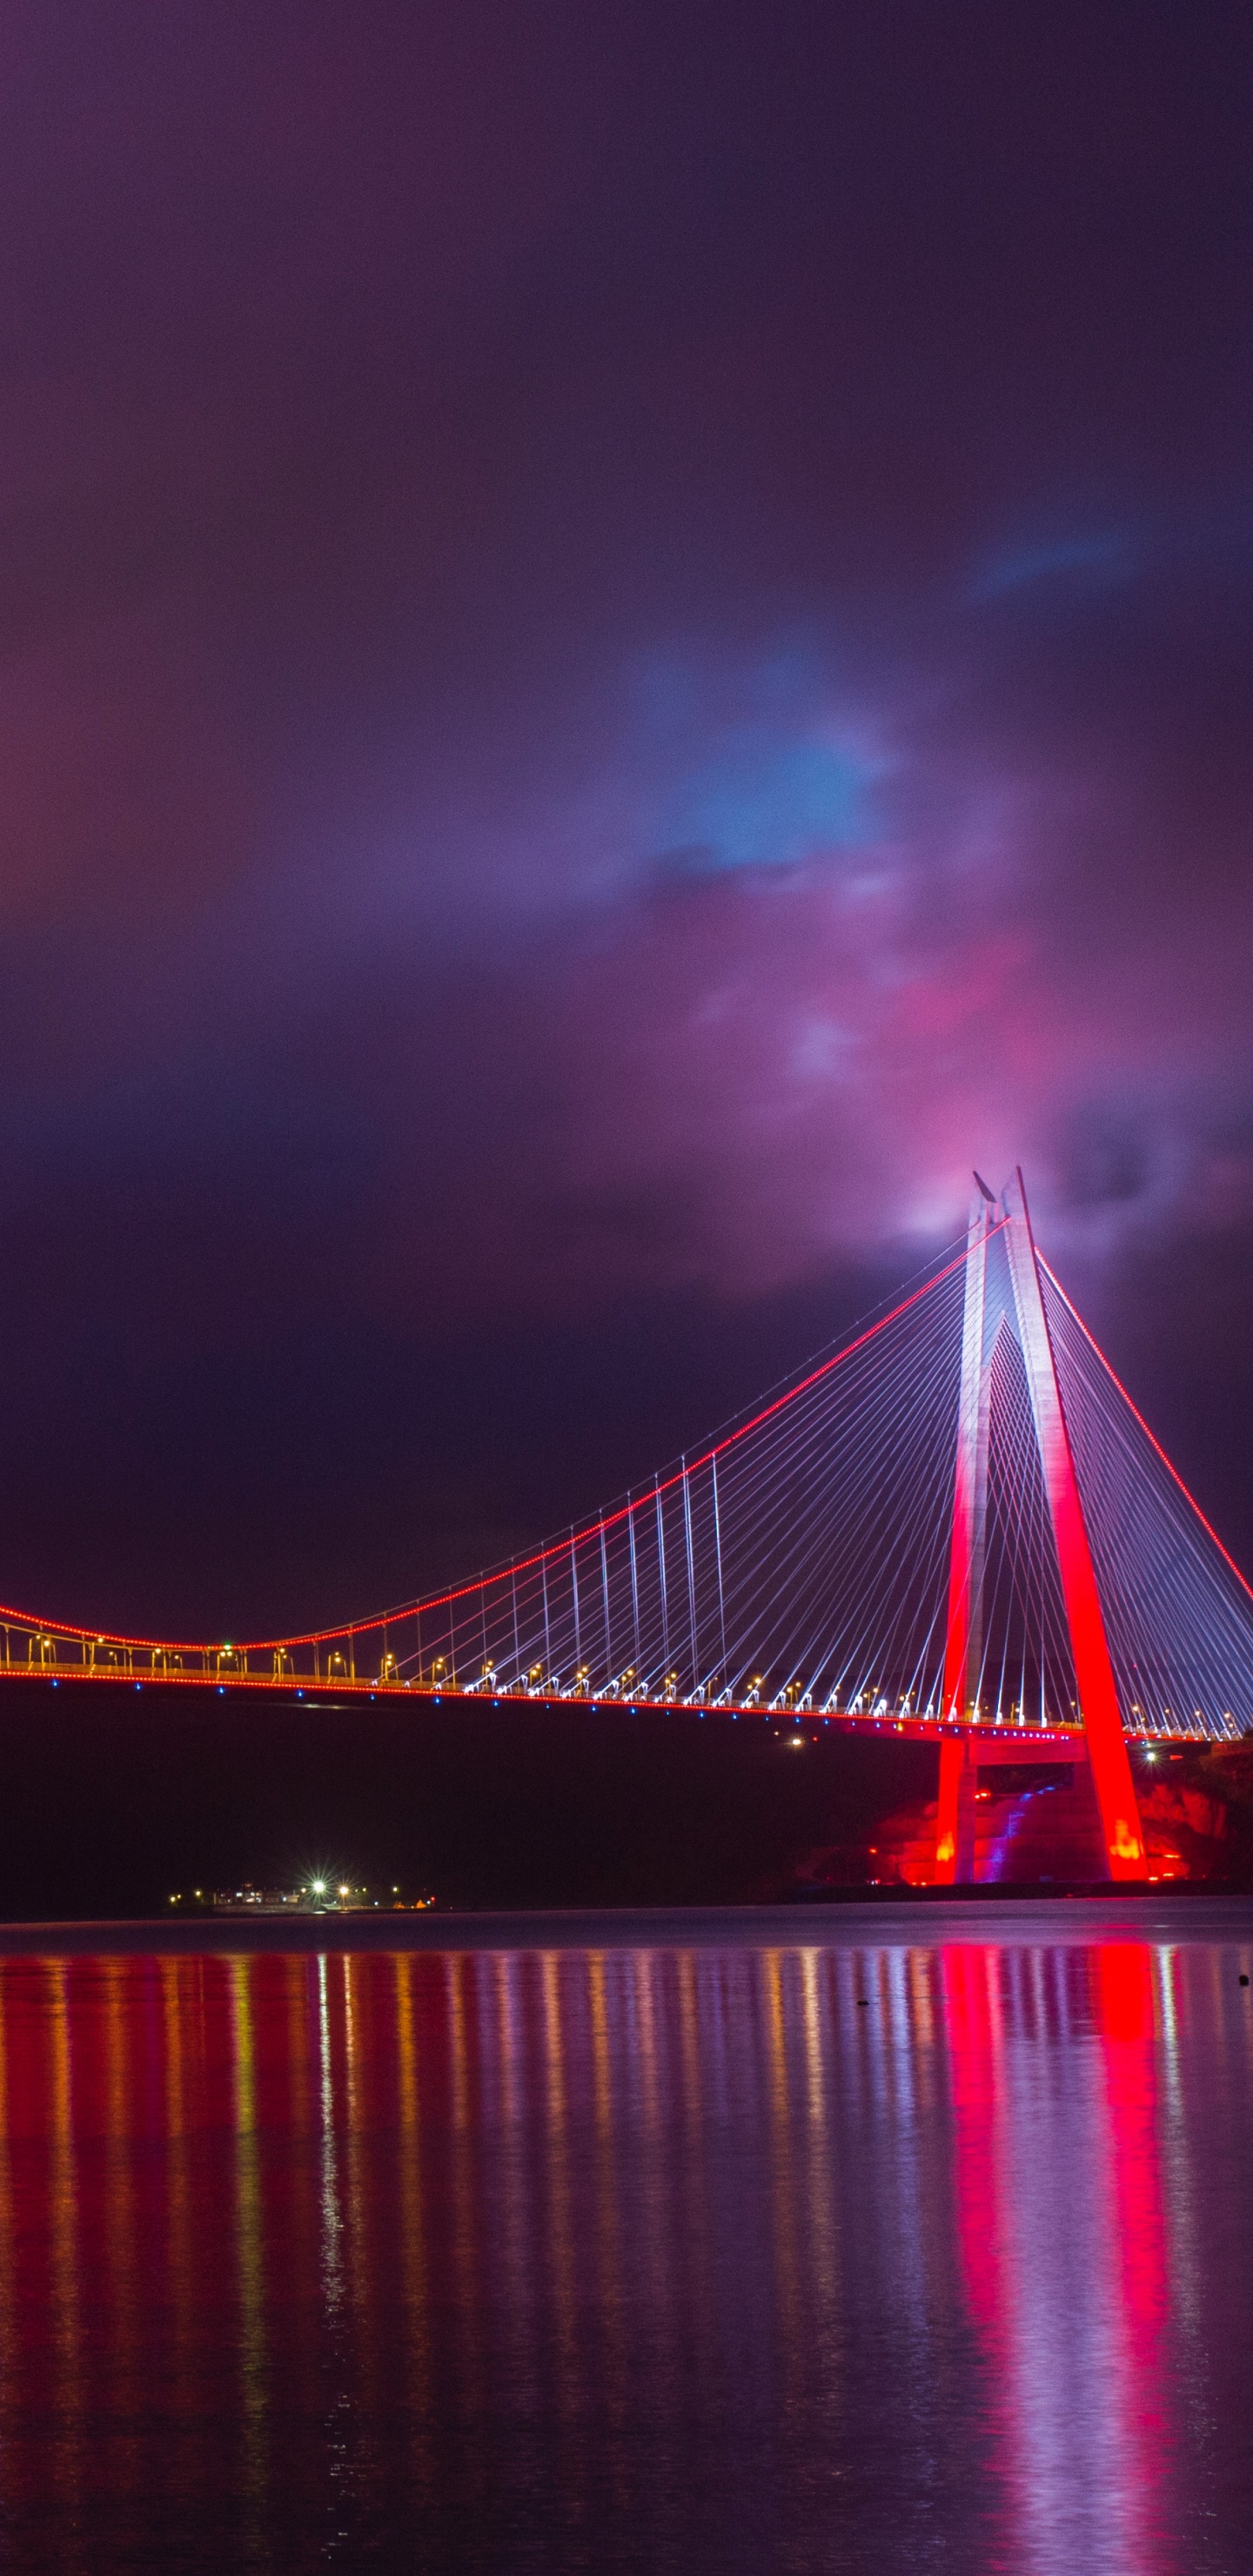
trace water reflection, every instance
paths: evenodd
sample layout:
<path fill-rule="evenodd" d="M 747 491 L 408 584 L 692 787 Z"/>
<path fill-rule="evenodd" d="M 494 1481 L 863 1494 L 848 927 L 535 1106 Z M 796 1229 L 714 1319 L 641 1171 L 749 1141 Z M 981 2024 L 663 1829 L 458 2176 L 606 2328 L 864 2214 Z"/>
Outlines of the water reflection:
<path fill-rule="evenodd" d="M 1166 2468 L 1160 2340 L 1166 2282 L 1155 2124 L 1151 1955 L 1137 1944 L 1094 1951 L 1033 1954 L 957 1948 L 942 1955 L 955 2133 L 955 2191 L 967 2295 L 995 2370 L 996 2461 L 1022 2566 L 1033 2571 L 1099 2565 L 1115 2576 L 1148 2576 L 1162 2564 L 1158 2486 Z M 1097 2047 L 1074 2044 L 1080 2033 L 1096 2035 Z"/>
<path fill-rule="evenodd" d="M 1117 1941 L 1081 1944 L 844 1945 L 0 1962 L 0 2525 L 12 2563 L 112 2569 L 393 2565 L 419 2571 L 654 2568 L 690 2571 L 985 2569 L 1031 2576 L 1217 2576 L 1244 2563 L 1253 2272 L 1244 2220 L 1253 2017 L 1233 1949 Z"/>

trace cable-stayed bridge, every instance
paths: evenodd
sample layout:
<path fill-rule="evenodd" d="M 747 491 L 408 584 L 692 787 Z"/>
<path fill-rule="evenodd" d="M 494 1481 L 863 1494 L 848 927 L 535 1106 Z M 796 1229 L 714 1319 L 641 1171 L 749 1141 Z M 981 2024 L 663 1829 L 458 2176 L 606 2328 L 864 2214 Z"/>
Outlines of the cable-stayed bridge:
<path fill-rule="evenodd" d="M 283 1692 L 576 1701 L 627 1708 L 660 1705 L 938 1740 L 940 1753 L 935 1879 L 971 1878 L 978 1771 L 994 1764 L 1059 1763 L 1090 1784 L 1100 1853 L 1111 1878 L 1141 1879 L 1146 1863 L 1127 1741 L 1236 1738 L 1253 1728 L 1253 1592 L 1175 1472 L 1035 1245 L 1020 1173 L 997 1196 L 980 1180 L 966 1237 L 895 1302 L 707 1442 L 602 1513 L 458 1585 L 351 1624 L 243 1643 L 156 1640 L 94 1632 L 0 1608 L 0 1675 Z"/>

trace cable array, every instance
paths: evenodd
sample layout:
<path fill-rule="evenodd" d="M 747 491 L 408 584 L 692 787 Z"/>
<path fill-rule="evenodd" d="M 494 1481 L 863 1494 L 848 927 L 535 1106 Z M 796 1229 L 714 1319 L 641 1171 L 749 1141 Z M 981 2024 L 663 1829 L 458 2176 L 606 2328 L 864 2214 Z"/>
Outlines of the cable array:
<path fill-rule="evenodd" d="M 238 1644 L 183 1644 L 94 1633 L 0 1609 L 0 1667 L 50 1674 L 66 1669 L 112 1678 L 478 1693 L 943 1721 L 959 1418 L 972 1419 L 961 1386 L 969 1252 L 965 1240 L 891 1307 L 608 1510 L 452 1588 L 340 1627 Z M 1046 1264 L 1038 1263 L 1047 1326 L 1125 1727 L 1134 1732 L 1232 1737 L 1253 1728 L 1253 1593 L 1189 1495 Z M 989 1723 L 1052 1727 L 1080 1717 L 1070 1634 L 1008 1253 L 1010 1215 L 998 1215 L 984 1238 L 981 1355 L 978 1456 L 971 1564 L 959 1597 L 969 1608 L 960 1714 Z"/>
<path fill-rule="evenodd" d="M 1238 1736 L 1253 1727 L 1253 1594 L 1149 1430 L 1047 1265 L 1040 1263 L 1046 1311 L 1123 1714 L 1130 1728 L 1156 1734 L 1195 1732 L 1217 1739 Z"/>
<path fill-rule="evenodd" d="M 891 1716 L 941 1716 L 965 1261 L 959 1256 L 892 1314 L 750 1420 L 565 1539 L 420 1608 L 403 1670 L 429 1685 L 537 1694 Z M 1045 1265 L 1039 1264 L 1048 1322 L 1125 1724 L 1133 1731 L 1234 1736 L 1253 1723 L 1253 1599 Z M 978 1608 L 979 1655 L 971 1715 L 1002 1726 L 1071 1724 L 1080 1716 L 1071 1642 L 1002 1226 L 988 1241 L 984 1361 L 988 1382 L 986 1495 Z"/>
<path fill-rule="evenodd" d="M 403 1664 L 425 1683 L 564 1696 L 869 1713 L 936 1712 L 943 1667 L 950 1497 L 965 1261 L 959 1255 L 909 1300 L 756 1415 L 565 1538 L 409 1613 L 419 1628 Z"/>

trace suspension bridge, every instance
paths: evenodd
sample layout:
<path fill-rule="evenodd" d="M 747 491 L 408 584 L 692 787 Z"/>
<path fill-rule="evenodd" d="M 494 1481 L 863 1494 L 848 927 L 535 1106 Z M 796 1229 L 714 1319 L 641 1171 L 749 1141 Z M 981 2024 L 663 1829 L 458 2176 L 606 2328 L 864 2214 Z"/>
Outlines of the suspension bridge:
<path fill-rule="evenodd" d="M 1239 1738 L 1253 1727 L 1253 1591 L 1192 1498 L 1035 1244 L 1020 1172 L 997 1195 L 980 1179 L 967 1230 L 921 1281 L 706 1442 L 596 1516 L 459 1584 L 353 1623 L 242 1643 L 154 1640 L 80 1628 L 0 1608 L 0 1681 L 38 1678 L 281 1693 L 554 1702 L 722 1711 L 736 1723 L 816 1724 L 935 1741 L 940 1749 L 934 1880 L 954 1884 L 974 1877 L 974 1807 L 980 1770 L 1045 1763 L 1088 1785 L 1105 1869 L 1113 1880 L 1143 1879 L 1146 1860 L 1128 1744 Z"/>

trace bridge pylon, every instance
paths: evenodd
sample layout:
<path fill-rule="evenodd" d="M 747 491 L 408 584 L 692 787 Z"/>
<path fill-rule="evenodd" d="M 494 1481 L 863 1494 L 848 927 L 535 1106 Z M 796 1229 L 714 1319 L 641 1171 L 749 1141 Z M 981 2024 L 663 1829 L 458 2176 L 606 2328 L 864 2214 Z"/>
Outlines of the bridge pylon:
<path fill-rule="evenodd" d="M 975 1802 L 980 1748 L 977 1732 L 981 1683 L 992 1356 L 999 1330 L 1013 1329 L 1021 1354 L 1057 1562 L 1089 1769 L 1109 1878 L 1138 1881 L 1146 1874 L 1144 1841 L 1103 1614 L 1045 1308 L 1021 1169 L 1016 1169 L 998 1202 L 980 1180 L 969 1220 L 952 1518 L 942 1714 L 964 1732 L 945 1739 L 941 1749 L 935 1883 L 966 1884 L 974 1878 Z M 989 1310 L 986 1256 L 992 1232 L 1004 1235 L 1012 1301 Z"/>

